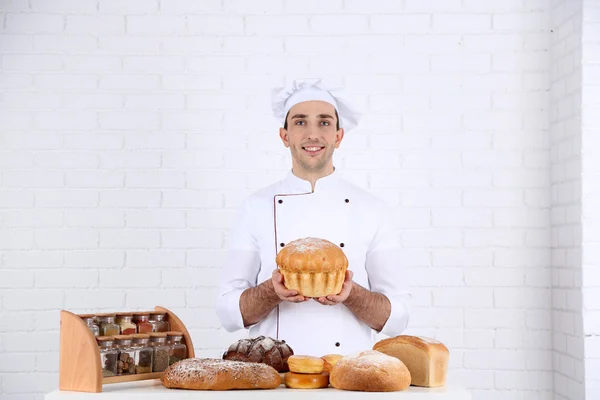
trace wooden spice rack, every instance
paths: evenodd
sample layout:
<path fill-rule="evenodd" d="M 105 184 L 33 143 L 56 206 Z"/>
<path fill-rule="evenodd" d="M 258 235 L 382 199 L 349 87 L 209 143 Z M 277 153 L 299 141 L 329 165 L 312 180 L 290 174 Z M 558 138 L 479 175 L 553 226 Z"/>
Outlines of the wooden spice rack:
<path fill-rule="evenodd" d="M 162 372 L 158 372 L 107 377 L 103 377 L 99 349 L 94 335 L 80 316 L 63 309 L 60 314 L 60 351 L 59 390 L 100 393 L 104 384 L 158 379 L 162 376 Z M 170 324 L 171 330 L 183 332 L 183 342 L 187 348 L 187 358 L 195 357 L 192 341 L 187 329 L 180 319 L 171 311 L 157 305 L 152 312 L 166 313 L 166 319 Z"/>

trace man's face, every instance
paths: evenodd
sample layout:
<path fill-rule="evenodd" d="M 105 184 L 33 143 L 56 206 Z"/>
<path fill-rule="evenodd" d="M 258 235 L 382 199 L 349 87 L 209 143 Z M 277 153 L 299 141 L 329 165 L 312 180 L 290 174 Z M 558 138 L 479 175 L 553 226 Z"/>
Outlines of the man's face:
<path fill-rule="evenodd" d="M 285 145 L 290 148 L 294 164 L 308 172 L 317 172 L 322 171 L 332 164 L 332 156 L 335 149 L 339 147 L 344 134 L 343 129 L 336 130 L 337 123 L 334 106 L 326 102 L 320 101 L 308 101 L 294 105 L 290 110 L 287 117 L 287 130 L 280 128 L 280 136 Z"/>

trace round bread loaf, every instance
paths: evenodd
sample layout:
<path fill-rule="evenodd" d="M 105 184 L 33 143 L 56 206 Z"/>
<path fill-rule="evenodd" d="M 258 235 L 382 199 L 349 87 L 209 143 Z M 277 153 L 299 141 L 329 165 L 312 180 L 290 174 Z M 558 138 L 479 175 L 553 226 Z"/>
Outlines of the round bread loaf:
<path fill-rule="evenodd" d="M 322 297 L 333 294 L 338 294 L 341 290 L 348 264 L 348 259 L 340 247 L 331 242 L 324 239 L 309 237 L 295 240 L 286 244 L 276 256 L 276 262 L 284 279 L 284 286 L 291 290 L 295 290 L 301 295 L 308 297 Z"/>
<path fill-rule="evenodd" d="M 329 383 L 329 378 L 328 374 L 309 374 L 301 373 L 287 372 L 284 377 L 284 383 L 286 387 L 296 389 L 311 389 L 324 388 L 328 387 Z"/>
<path fill-rule="evenodd" d="M 330 373 L 333 366 L 344 356 L 337 354 L 329 354 L 321 357 L 324 361 L 324 372 L 329 373 Z"/>
<path fill-rule="evenodd" d="M 162 375 L 161 382 L 164 387 L 176 389 L 207 390 L 258 389 L 270 389 L 277 388 L 281 383 L 281 377 L 275 369 L 265 364 L 205 358 L 188 358 L 175 363 L 168 367 Z"/>
<path fill-rule="evenodd" d="M 330 384 L 335 388 L 343 390 L 374 392 L 381 392 L 400 391 L 405 389 L 410 385 L 411 379 L 410 373 L 405 365 L 398 359 L 373 350 L 369 350 L 343 357 L 333 367 L 330 373 Z"/>
<path fill-rule="evenodd" d="M 321 358 L 313 356 L 293 355 L 289 357 L 288 362 L 289 368 L 291 372 L 299 373 L 318 374 L 322 373 L 324 368 L 324 360 Z"/>
<path fill-rule="evenodd" d="M 222 358 L 226 360 L 262 363 L 266 364 L 274 368 L 279 372 L 285 372 L 289 371 L 288 364 L 288 358 L 293 354 L 293 350 L 288 344 L 283 341 L 263 336 L 259 336 L 254 338 L 244 339 L 239 340 L 231 345 L 224 353 Z"/>

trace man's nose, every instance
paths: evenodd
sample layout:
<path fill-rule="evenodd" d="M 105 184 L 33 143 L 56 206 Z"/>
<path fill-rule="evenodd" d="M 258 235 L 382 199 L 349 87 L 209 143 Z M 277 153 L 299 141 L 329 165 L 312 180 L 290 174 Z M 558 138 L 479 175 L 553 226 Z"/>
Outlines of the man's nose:
<path fill-rule="evenodd" d="M 312 125 L 310 125 L 307 130 L 307 139 L 312 140 L 318 139 L 318 132 L 317 128 Z"/>

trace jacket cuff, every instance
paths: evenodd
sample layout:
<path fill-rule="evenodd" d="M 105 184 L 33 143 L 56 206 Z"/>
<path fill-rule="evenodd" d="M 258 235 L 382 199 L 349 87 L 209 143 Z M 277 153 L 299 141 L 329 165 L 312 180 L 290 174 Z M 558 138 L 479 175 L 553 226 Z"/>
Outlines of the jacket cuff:
<path fill-rule="evenodd" d="M 240 307 L 240 298 L 245 289 L 236 289 L 223 294 L 218 299 L 215 306 L 218 317 L 225 330 L 229 332 L 233 332 L 241 329 L 245 329 Z"/>
<path fill-rule="evenodd" d="M 407 294 L 392 297 L 388 297 L 391 307 L 390 315 L 388 319 L 380 332 L 381 333 L 391 337 L 400 335 L 407 327 L 410 315 L 409 300 L 411 295 Z"/>

